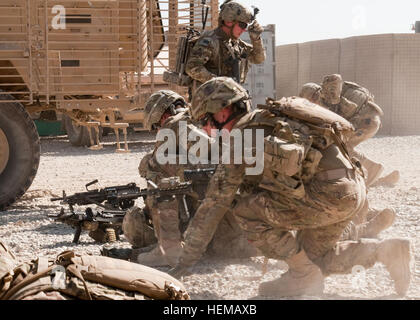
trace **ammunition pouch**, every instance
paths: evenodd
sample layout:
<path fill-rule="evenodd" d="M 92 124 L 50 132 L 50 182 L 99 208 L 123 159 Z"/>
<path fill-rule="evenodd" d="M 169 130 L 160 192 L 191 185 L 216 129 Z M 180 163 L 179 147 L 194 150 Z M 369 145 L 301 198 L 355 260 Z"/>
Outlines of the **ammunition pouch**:
<path fill-rule="evenodd" d="M 269 136 L 264 139 L 264 164 L 265 168 L 272 170 L 276 174 L 289 176 L 293 176 L 298 173 L 299 173 L 302 166 L 305 151 L 304 146 L 294 143 L 290 143 L 285 140 L 278 138 L 274 136 Z"/>
<path fill-rule="evenodd" d="M 303 182 L 307 182 L 311 180 L 317 171 L 318 166 L 322 157 L 322 153 L 314 148 L 310 148 L 304 161 L 302 167 L 302 178 Z"/>

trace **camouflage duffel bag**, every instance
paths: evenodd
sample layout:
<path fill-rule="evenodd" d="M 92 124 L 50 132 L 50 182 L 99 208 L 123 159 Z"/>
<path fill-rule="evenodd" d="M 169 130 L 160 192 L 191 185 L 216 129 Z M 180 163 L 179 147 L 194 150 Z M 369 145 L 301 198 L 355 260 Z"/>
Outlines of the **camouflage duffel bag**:
<path fill-rule="evenodd" d="M 79 255 L 71 251 L 66 251 L 59 255 L 56 260 L 41 258 L 15 266 L 0 278 L 0 300 L 70 300 L 75 299 L 88 300 L 190 300 L 189 296 L 181 282 L 165 273 L 148 267 L 122 260 L 101 256 Z"/>

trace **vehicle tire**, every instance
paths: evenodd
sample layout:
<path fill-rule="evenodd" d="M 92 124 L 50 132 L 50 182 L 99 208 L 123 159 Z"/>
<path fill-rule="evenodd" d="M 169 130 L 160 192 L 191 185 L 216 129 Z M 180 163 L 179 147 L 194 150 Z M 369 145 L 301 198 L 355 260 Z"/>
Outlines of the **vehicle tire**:
<path fill-rule="evenodd" d="M 70 143 L 74 146 L 85 146 L 90 147 L 91 145 L 88 129 L 87 127 L 78 125 L 68 116 L 64 115 L 63 117 L 64 127 L 67 133 Z M 99 136 L 100 142 L 102 139 L 102 127 L 99 127 Z M 95 132 L 94 128 L 91 128 L 92 136 L 95 140 Z"/>
<path fill-rule="evenodd" d="M 13 100 L 14 98 L 9 95 L 0 95 L 0 210 L 3 210 L 24 194 L 31 185 L 34 179 L 38 169 L 40 157 L 40 142 L 38 133 L 36 127 L 29 114 L 21 104 L 17 102 L 9 102 L 1 103 L 1 100 Z"/>

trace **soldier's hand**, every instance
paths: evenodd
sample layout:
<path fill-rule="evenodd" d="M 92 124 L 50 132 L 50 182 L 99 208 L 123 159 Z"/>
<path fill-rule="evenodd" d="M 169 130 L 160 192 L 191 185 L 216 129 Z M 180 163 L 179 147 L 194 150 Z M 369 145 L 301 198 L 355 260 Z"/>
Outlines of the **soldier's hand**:
<path fill-rule="evenodd" d="M 251 41 L 254 41 L 259 40 L 261 35 L 264 30 L 264 28 L 256 21 L 255 21 L 248 27 L 248 31 Z"/>

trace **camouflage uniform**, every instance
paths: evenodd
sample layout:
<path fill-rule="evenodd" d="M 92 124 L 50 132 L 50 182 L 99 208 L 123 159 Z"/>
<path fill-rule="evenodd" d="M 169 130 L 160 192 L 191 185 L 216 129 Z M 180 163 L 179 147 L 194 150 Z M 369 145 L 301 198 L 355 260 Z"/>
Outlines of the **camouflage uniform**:
<path fill-rule="evenodd" d="M 301 267 L 303 261 L 310 263 L 307 258 L 315 262 L 325 273 L 328 268 L 334 271 L 348 269 L 353 262 L 347 257 L 357 249 L 361 253 L 360 264 L 370 266 L 371 256 L 368 263 L 364 244 L 349 245 L 350 249 L 340 257 L 333 256 L 334 248 L 344 229 L 352 217 L 364 204 L 366 193 L 364 181 L 356 168 L 338 145 L 334 143 L 324 146 L 322 141 L 329 141 L 315 138 L 322 133 L 302 121 L 286 117 L 274 117 L 270 111 L 257 110 L 244 116 L 237 121 L 235 127 L 241 130 L 250 129 L 264 129 L 264 149 L 265 165 L 263 175 L 245 178 L 245 165 L 219 165 L 210 182 L 205 199 L 195 215 L 188 231 L 184 248 L 177 267 L 169 272 L 177 277 L 185 273 L 185 268 L 196 263 L 208 244 L 218 223 L 229 208 L 233 207 L 234 215 L 250 241 L 268 257 L 293 262 L 297 255 Z M 198 117 L 209 110 L 215 113 L 219 103 L 219 111 L 229 104 L 222 101 L 221 87 L 231 87 L 231 95 L 243 99 L 237 86 L 224 77 L 207 82 L 197 91 L 195 99 L 199 105 L 193 104 L 193 116 Z M 320 108 L 302 99 L 290 98 L 281 100 L 279 104 L 286 109 L 301 104 L 306 105 L 300 110 L 310 107 L 315 112 L 322 112 Z M 331 117 L 345 126 L 352 127 L 347 121 L 340 117 L 330 113 Z M 261 286 L 263 295 L 273 289 L 271 283 L 266 283 Z M 324 286 L 319 269 L 316 286 Z M 408 279 L 397 283 L 406 290 Z M 242 199 L 234 201 L 238 188 Z M 281 290 L 281 284 L 277 279 L 274 287 Z M 381 257 L 374 255 L 373 261 L 381 261 Z M 311 116 L 311 119 L 318 118 L 323 122 L 327 118 Z M 232 99 L 225 100 L 234 103 L 238 98 Z M 298 283 L 300 277 L 292 277 Z M 377 249 L 378 243 L 371 246 Z M 302 252 L 308 255 L 302 258 Z"/>
<path fill-rule="evenodd" d="M 316 173 L 323 173 L 304 184 L 295 177 L 287 177 L 275 179 L 272 172 L 266 168 L 261 176 L 245 177 L 245 165 L 219 165 L 215 174 L 210 182 L 205 199 L 193 218 L 191 227 L 187 231 L 186 242 L 179 264 L 188 266 L 196 263 L 205 249 L 219 221 L 234 202 L 233 212 L 240 226 L 245 232 L 249 240 L 268 257 L 278 259 L 285 259 L 295 254 L 303 247 L 311 257 L 318 257 L 334 246 L 353 214 L 363 206 L 365 199 L 365 191 L 363 181 L 337 147 L 333 145 L 326 150 L 319 150 L 323 156 Z M 275 129 L 289 133 L 301 128 L 303 124 L 284 118 L 273 118 L 269 112 L 257 110 L 241 118 L 239 129 L 264 129 L 267 137 Z M 246 191 L 241 191 L 241 198 L 234 201 L 237 190 L 253 190 L 250 194 Z M 289 140 L 290 136 L 280 137 Z M 332 178 L 328 179 L 329 171 Z M 300 232 L 293 234 L 292 230 Z"/>
<path fill-rule="evenodd" d="M 139 170 L 140 176 L 148 180 L 152 181 L 160 187 L 171 177 L 179 177 L 183 178 L 183 171 L 187 169 L 196 169 L 209 167 L 209 165 L 204 165 L 180 164 L 180 150 L 184 148 L 187 153 L 190 146 L 181 146 L 180 142 L 181 134 L 189 135 L 193 131 L 198 132 L 198 128 L 194 124 L 187 110 L 180 113 L 167 119 L 161 129 L 170 129 L 175 133 L 177 150 L 176 148 L 177 164 L 160 164 L 157 158 L 158 147 L 162 146 L 163 142 L 158 142 L 155 146 L 154 151 L 145 156 L 140 163 Z M 148 197 L 146 205 L 150 211 L 156 236 L 158 240 L 160 248 L 169 264 L 175 265 L 182 246 L 183 237 L 182 233 L 186 229 L 188 221 L 181 221 L 179 215 L 179 210 L 184 204 L 179 202 L 178 198 L 170 199 L 159 199 L 155 197 Z M 231 214 L 228 214 L 219 227 L 214 240 L 208 251 L 209 255 L 220 257 L 230 256 L 243 257 L 255 254 L 255 251 L 251 249 L 245 244 L 246 240 Z M 193 215 L 200 202 L 200 198 L 205 196 L 195 189 L 197 194 L 193 196 L 187 196 L 186 201 L 191 215 Z M 187 131 L 183 133 L 179 132 L 179 124 L 182 120 L 187 123 Z M 232 246 L 232 250 L 225 250 L 230 245 Z M 129 238 L 134 238 L 134 234 Z M 127 221 L 130 216 L 128 213 Z"/>
<path fill-rule="evenodd" d="M 305 84 L 300 93 L 300 96 L 320 105 L 338 114 L 349 121 L 354 126 L 355 131 L 350 133 L 347 137 L 347 143 L 349 150 L 351 156 L 356 156 L 367 171 L 367 186 L 371 186 L 384 170 L 382 165 L 371 160 L 361 153 L 355 150 L 356 146 L 376 135 L 381 125 L 381 121 L 380 117 L 383 116 L 383 112 L 379 106 L 374 103 L 372 94 L 366 89 L 352 82 L 343 82 L 341 76 L 336 74 L 325 76 L 321 86 L 313 83 Z"/>
<path fill-rule="evenodd" d="M 256 22 L 248 28 L 251 36 L 252 45 L 245 42 L 239 39 L 234 39 L 227 35 L 222 29 L 222 20 L 243 22 L 249 24 L 252 20 L 252 13 L 246 8 L 240 4 L 233 1 L 224 5 L 221 10 L 219 20 L 219 27 L 214 30 L 205 32 L 197 41 L 190 53 L 186 66 L 186 73 L 194 80 L 192 91 L 193 92 L 203 83 L 217 76 L 222 76 L 235 77 L 233 64 L 236 59 L 240 61 L 238 82 L 244 83 L 246 79 L 250 63 L 257 64 L 263 63 L 265 59 L 265 52 L 260 34 L 264 30 Z"/>

